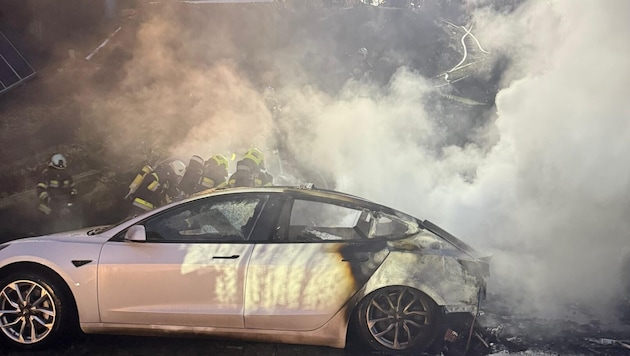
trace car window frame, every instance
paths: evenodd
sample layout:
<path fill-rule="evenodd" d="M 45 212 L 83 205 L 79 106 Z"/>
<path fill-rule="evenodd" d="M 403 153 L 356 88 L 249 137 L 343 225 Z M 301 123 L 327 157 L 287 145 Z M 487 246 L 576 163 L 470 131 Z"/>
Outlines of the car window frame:
<path fill-rule="evenodd" d="M 124 241 L 124 237 L 126 233 L 131 226 L 140 225 L 145 226 L 150 221 L 164 216 L 164 215 L 176 213 L 176 211 L 184 211 L 186 206 L 200 204 L 212 200 L 212 204 L 224 201 L 233 200 L 237 198 L 243 200 L 250 198 L 259 198 L 261 199 L 255 208 L 254 216 L 255 216 L 251 229 L 248 235 L 247 239 L 238 240 L 230 239 L 211 239 L 206 240 L 194 238 L 188 239 L 174 239 L 162 240 L 148 239 L 143 243 L 178 244 L 205 244 L 218 243 L 241 244 L 247 244 L 259 242 L 259 239 L 252 239 L 257 228 L 258 222 L 260 218 L 266 210 L 266 206 L 273 194 L 265 192 L 259 193 L 245 193 L 221 195 L 206 197 L 199 199 L 176 205 L 170 208 L 149 216 L 122 230 L 113 237 L 110 241 Z"/>
<path fill-rule="evenodd" d="M 359 211 L 363 214 L 366 210 L 370 212 L 374 219 L 375 210 L 361 205 L 349 203 L 344 201 L 333 200 L 323 197 L 304 195 L 299 195 L 295 196 L 291 194 L 287 194 L 287 199 L 281 211 L 273 238 L 269 243 L 282 243 L 286 244 L 291 243 L 343 243 L 347 244 L 366 243 L 377 241 L 388 240 L 384 237 L 352 239 L 340 239 L 300 240 L 289 240 L 289 231 L 291 216 L 294 204 L 296 200 L 301 200 L 325 204 L 336 206 Z"/>

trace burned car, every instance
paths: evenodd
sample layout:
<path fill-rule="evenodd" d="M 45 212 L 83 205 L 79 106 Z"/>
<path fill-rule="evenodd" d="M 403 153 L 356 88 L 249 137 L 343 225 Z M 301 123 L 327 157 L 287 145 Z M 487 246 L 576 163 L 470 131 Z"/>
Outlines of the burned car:
<path fill-rule="evenodd" d="M 488 261 L 472 248 L 432 223 L 420 220 L 395 210 L 351 195 L 307 187 L 238 188 L 218 191 L 174 203 L 114 225 L 16 240 L 0 245 L 0 334 L 7 343 L 24 348 L 44 347 L 62 339 L 78 328 L 86 333 L 153 334 L 199 334 L 259 341 L 319 345 L 343 348 L 350 338 L 373 350 L 393 352 L 425 349 L 443 338 L 447 316 L 459 313 L 475 314 L 485 291 L 484 277 L 488 275 Z"/>

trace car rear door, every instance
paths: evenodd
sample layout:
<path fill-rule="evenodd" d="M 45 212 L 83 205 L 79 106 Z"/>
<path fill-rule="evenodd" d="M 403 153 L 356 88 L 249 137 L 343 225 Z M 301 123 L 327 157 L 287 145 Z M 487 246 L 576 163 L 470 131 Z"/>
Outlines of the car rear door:
<path fill-rule="evenodd" d="M 385 240 L 368 240 L 372 213 L 359 207 L 339 205 L 322 200 L 295 199 L 287 197 L 272 240 L 266 243 L 257 243 L 254 247 L 248 268 L 246 280 L 245 311 L 245 328 L 252 328 L 286 330 L 313 330 L 323 325 L 335 315 L 368 279 L 388 255 Z"/>
<path fill-rule="evenodd" d="M 149 218 L 143 222 L 147 235 L 147 242 L 129 242 L 118 238 L 105 244 L 101 253 L 98 270 L 98 286 L 101 321 L 107 323 L 219 327 L 243 327 L 244 285 L 247 262 L 254 247 L 249 240 L 253 226 L 267 199 L 266 195 L 237 195 L 213 197 L 186 203 Z"/>

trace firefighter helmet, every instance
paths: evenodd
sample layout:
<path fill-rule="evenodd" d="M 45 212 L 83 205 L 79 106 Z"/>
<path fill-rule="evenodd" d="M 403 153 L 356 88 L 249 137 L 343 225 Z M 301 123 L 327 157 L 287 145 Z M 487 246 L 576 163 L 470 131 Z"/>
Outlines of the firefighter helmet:
<path fill-rule="evenodd" d="M 226 157 L 224 155 L 220 154 L 215 154 L 209 159 L 215 161 L 218 166 L 223 167 L 227 172 L 228 168 L 228 161 Z"/>
<path fill-rule="evenodd" d="M 184 175 L 186 170 L 186 166 L 185 163 L 180 160 L 174 160 L 168 164 L 171 172 L 177 180 L 177 183 L 179 183 Z"/>
<path fill-rule="evenodd" d="M 364 60 L 367 59 L 368 55 L 368 51 L 367 48 L 363 47 L 358 50 L 357 49 L 356 55 L 362 59 Z"/>
<path fill-rule="evenodd" d="M 244 156 L 244 159 L 249 159 L 253 161 L 256 165 L 262 169 L 264 169 L 264 156 L 262 152 L 259 149 L 255 148 L 250 148 L 246 153 Z"/>
<path fill-rule="evenodd" d="M 54 154 L 51 158 L 49 165 L 57 169 L 65 169 L 67 165 L 67 161 L 65 157 L 61 154 Z"/>

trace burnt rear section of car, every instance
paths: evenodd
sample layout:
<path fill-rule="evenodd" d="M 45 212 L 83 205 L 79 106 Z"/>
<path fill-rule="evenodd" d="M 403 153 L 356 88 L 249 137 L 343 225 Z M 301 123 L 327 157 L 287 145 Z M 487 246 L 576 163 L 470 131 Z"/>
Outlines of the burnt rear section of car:
<path fill-rule="evenodd" d="M 427 220 L 426 220 L 421 223 L 425 228 L 448 242 L 471 257 L 468 259 L 459 258 L 458 260 L 463 267 L 469 274 L 481 277 L 490 277 L 490 262 L 491 256 L 483 256 L 480 252 L 435 224 Z"/>

